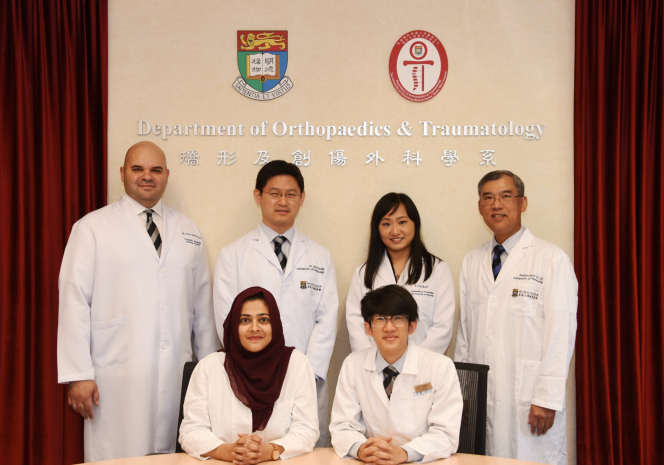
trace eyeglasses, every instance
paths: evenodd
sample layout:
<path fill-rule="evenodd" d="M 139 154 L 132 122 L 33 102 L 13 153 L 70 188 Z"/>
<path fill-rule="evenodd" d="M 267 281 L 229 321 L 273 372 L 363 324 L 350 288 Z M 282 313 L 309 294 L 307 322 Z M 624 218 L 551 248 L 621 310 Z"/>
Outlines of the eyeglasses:
<path fill-rule="evenodd" d="M 492 205 L 496 199 L 499 199 L 502 204 L 507 205 L 512 204 L 516 198 L 521 197 L 520 195 L 514 196 L 510 194 L 504 194 L 498 197 L 495 197 L 491 195 L 484 195 L 480 200 L 481 205 Z"/>
<path fill-rule="evenodd" d="M 376 327 L 384 327 L 389 319 L 390 320 L 395 327 L 400 327 L 404 326 L 408 324 L 408 315 L 396 315 L 394 316 L 372 316 L 372 325 Z"/>
<path fill-rule="evenodd" d="M 287 193 L 275 192 L 262 191 L 262 193 L 268 194 L 272 199 L 276 200 L 282 198 L 280 197 L 284 197 L 289 201 L 293 201 L 302 196 L 301 195 L 301 194 L 292 193 L 292 192 Z"/>

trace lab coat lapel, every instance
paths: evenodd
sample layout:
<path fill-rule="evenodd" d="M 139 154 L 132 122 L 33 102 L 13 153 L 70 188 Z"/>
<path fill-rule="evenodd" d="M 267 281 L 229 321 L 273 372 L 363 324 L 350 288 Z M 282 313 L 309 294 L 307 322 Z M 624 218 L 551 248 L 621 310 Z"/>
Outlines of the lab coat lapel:
<path fill-rule="evenodd" d="M 291 272 L 296 266 L 306 251 L 306 244 L 303 236 L 299 235 L 297 228 L 295 228 L 295 232 L 287 260 L 287 264 L 284 273 L 284 277 L 287 278 Z"/>
<path fill-rule="evenodd" d="M 506 261 L 501 268 L 496 280 L 494 286 L 499 286 L 503 279 L 509 279 L 507 277 L 512 276 L 512 272 L 517 265 L 526 257 L 526 251 L 533 246 L 533 236 L 526 228 L 521 237 L 513 248 Z"/>
<path fill-rule="evenodd" d="M 490 242 L 485 245 L 485 249 L 482 255 L 482 265 L 485 276 L 488 282 L 495 284 L 494 281 L 492 266 L 492 252 L 491 248 L 492 242 Z"/>
<path fill-rule="evenodd" d="M 159 261 L 159 256 L 147 232 L 146 228 L 142 225 L 135 212 L 127 202 L 121 197 L 116 207 L 116 212 L 120 219 L 135 235 L 138 241 L 144 245 L 155 260 Z"/>
<path fill-rule="evenodd" d="M 375 363 L 377 348 L 374 346 L 369 350 L 362 369 L 366 369 L 369 373 L 370 382 L 377 396 L 387 410 L 389 407 L 389 400 L 383 386 L 383 377 L 382 373 L 377 373 Z"/>
<path fill-rule="evenodd" d="M 163 210 L 164 215 L 163 220 L 163 228 L 166 233 L 160 232 L 162 239 L 162 251 L 160 259 L 160 263 L 163 263 L 166 258 L 176 232 L 178 224 L 178 218 L 167 205 L 163 205 Z"/>
<path fill-rule="evenodd" d="M 374 289 L 386 285 L 392 284 L 396 284 L 395 276 L 394 275 L 389 257 L 387 256 L 388 252 L 386 250 L 384 253 L 383 259 L 379 268 L 377 276 L 383 282 L 379 283 L 376 279 L 374 285 Z"/>
<path fill-rule="evenodd" d="M 408 375 L 418 375 L 419 355 L 419 346 L 409 342 L 408 351 L 403 366 L 402 371 L 395 381 L 392 393 L 394 395 L 402 389 L 404 385 L 410 385 Z"/>
<path fill-rule="evenodd" d="M 278 261 L 275 252 L 264 233 L 262 231 L 260 225 L 253 231 L 252 238 L 256 251 L 262 255 L 271 263 L 281 271 L 281 266 Z"/>

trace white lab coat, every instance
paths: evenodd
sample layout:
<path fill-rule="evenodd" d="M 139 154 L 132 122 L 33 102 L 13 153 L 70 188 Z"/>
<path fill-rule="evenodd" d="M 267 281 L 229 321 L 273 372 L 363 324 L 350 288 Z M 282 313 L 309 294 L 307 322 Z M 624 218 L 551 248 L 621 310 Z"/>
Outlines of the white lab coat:
<path fill-rule="evenodd" d="M 184 418 L 180 428 L 180 442 L 184 450 L 194 457 L 203 460 L 202 454 L 212 451 L 223 444 L 236 442 L 239 434 L 255 434 L 263 438 L 263 443 L 273 443 L 285 447 L 281 458 L 286 459 L 312 451 L 319 435 L 315 379 L 308 358 L 298 351 L 293 350 L 280 395 L 274 405 L 273 412 L 264 430 L 252 432 L 252 412 L 234 395 L 224 364 L 226 354 L 221 352 L 209 355 L 196 366 L 189 384 L 184 405 Z"/>
<path fill-rule="evenodd" d="M 124 195 L 119 201 L 88 214 L 74 225 L 64 255 L 59 278 L 60 293 L 57 355 L 59 384 L 79 380 L 95 380 L 99 388 L 100 406 L 93 406 L 94 420 L 85 420 L 85 461 L 95 461 L 143 455 L 156 452 L 174 452 L 183 364 L 193 358 L 192 348 L 199 359 L 220 348 L 214 325 L 208 259 L 198 226 L 189 218 L 164 205 L 163 215 L 162 253 L 159 257 L 144 227 Z"/>
<path fill-rule="evenodd" d="M 386 251 L 374 282 L 374 289 L 391 284 L 399 284 L 412 294 L 418 305 L 418 325 L 416 331 L 409 337 L 410 341 L 422 347 L 442 354 L 446 351 L 451 341 L 454 323 L 455 305 L 454 283 L 449 266 L 445 262 L 437 261 L 428 280 L 424 282 L 424 268 L 419 281 L 413 285 L 406 285 L 409 262 L 405 266 L 398 283 L 396 282 L 389 258 Z M 352 352 L 375 346 L 374 340 L 365 333 L 364 322 L 360 310 L 360 301 L 369 290 L 364 285 L 366 265 L 357 267 L 352 277 L 346 304 L 346 320 Z"/>
<path fill-rule="evenodd" d="M 495 281 L 492 272 L 491 241 L 472 251 L 464 258 L 460 278 L 460 312 L 454 360 L 489 365 L 487 417 L 487 451 L 489 455 L 553 464 L 567 464 L 565 393 L 568 371 L 574 347 L 576 329 L 577 285 L 573 267 L 567 255 L 557 246 L 534 237 L 527 228 L 512 250 Z M 556 410 L 554 425 L 544 436 L 531 435 L 528 417 L 531 404 Z"/>
<path fill-rule="evenodd" d="M 271 292 L 279 306 L 286 344 L 306 354 L 313 367 L 314 374 L 325 380 L 335 342 L 338 305 L 338 299 L 335 270 L 329 251 L 305 236 L 296 229 L 290 249 L 286 269 L 282 270 L 272 247 L 260 226 L 221 250 L 216 263 L 213 292 L 215 316 L 219 337 L 223 341 L 223 323 L 236 296 L 248 287 L 259 286 Z"/>
<path fill-rule="evenodd" d="M 342 458 L 350 458 L 347 453 L 357 441 L 365 442 L 368 437 L 393 437 L 392 444 L 396 446 L 406 445 L 424 456 L 421 462 L 425 462 L 448 457 L 457 451 L 463 406 L 463 401 L 458 378 L 454 363 L 447 357 L 410 343 L 401 374 L 395 380 L 391 397 L 389 400 L 383 386 L 383 373 L 375 372 L 376 347 L 351 353 L 344 362 L 338 379 L 332 412 L 330 428 L 332 443 L 336 453 Z M 432 383 L 432 389 L 416 395 L 415 386 Z"/>

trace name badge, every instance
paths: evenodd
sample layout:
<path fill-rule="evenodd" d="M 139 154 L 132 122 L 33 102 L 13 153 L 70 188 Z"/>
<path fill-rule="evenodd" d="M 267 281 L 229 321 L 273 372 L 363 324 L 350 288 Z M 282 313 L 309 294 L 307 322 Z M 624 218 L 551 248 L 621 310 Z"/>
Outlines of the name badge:
<path fill-rule="evenodd" d="M 425 393 L 423 392 L 428 391 L 432 390 L 432 385 L 430 382 L 426 382 L 428 383 L 421 384 L 414 387 L 415 393 L 416 394 Z"/>

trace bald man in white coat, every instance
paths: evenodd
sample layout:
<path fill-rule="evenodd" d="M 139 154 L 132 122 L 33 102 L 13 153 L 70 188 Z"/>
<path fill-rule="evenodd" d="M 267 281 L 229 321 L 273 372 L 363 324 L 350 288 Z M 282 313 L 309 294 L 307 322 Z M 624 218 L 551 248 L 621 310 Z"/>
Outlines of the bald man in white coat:
<path fill-rule="evenodd" d="M 490 365 L 487 394 L 487 455 L 558 465 L 567 465 L 565 393 L 568 371 L 574 347 L 576 329 L 577 283 L 571 261 L 559 247 L 537 238 L 521 224 L 521 214 L 527 207 L 523 183 L 519 177 L 508 171 L 496 171 L 486 175 L 479 183 L 479 209 L 487 225 L 494 234 L 493 240 L 468 253 L 463 261 L 460 278 L 460 312 L 454 359 L 458 361 Z"/>
<path fill-rule="evenodd" d="M 168 178 L 165 154 L 151 142 L 142 142 L 130 147 L 120 172 L 126 192 L 119 201 L 86 215 L 74 225 L 64 255 L 59 279 L 60 301 L 58 333 L 58 383 L 69 383 L 69 405 L 85 419 L 85 462 L 145 455 L 151 453 L 174 452 L 183 365 L 195 355 L 199 360 L 221 347 L 215 329 L 208 261 L 200 230 L 192 220 L 163 204 L 161 200 Z"/>

